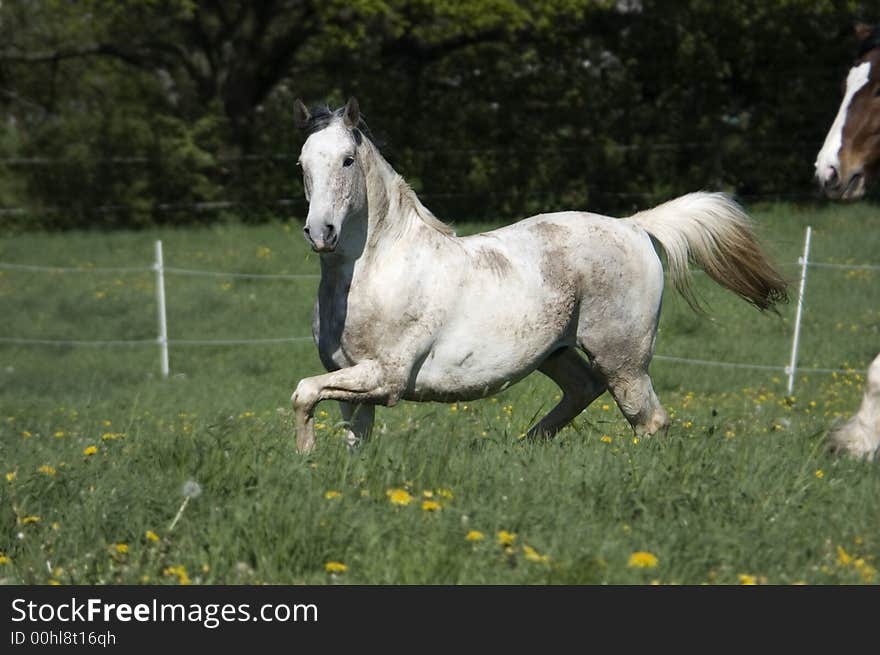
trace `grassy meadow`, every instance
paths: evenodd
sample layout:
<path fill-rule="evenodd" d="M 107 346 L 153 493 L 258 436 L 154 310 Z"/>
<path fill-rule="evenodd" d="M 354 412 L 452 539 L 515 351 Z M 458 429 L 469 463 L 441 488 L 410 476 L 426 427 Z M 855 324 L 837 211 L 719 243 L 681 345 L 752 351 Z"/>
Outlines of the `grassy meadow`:
<path fill-rule="evenodd" d="M 659 359 L 652 366 L 655 387 L 674 420 L 667 436 L 637 441 L 607 393 L 551 442 L 521 439 L 531 422 L 554 404 L 559 390 L 538 373 L 491 399 L 450 405 L 406 403 L 378 410 L 374 439 L 353 454 L 343 446 L 336 405 L 319 405 L 317 449 L 306 458 L 295 453 L 289 397 L 298 379 L 322 372 L 312 341 L 239 345 L 171 345 L 171 378 L 161 379 L 155 343 L 109 346 L 0 344 L 0 582 L 29 584 L 534 584 L 741 584 L 859 584 L 880 582 L 880 473 L 876 464 L 829 456 L 824 441 L 828 428 L 854 412 L 862 395 L 864 369 L 880 348 L 880 271 L 816 268 L 809 270 L 799 366 L 847 370 L 851 373 L 799 373 L 792 398 L 782 371 L 704 366 Z M 230 224 L 208 228 L 106 233 L 26 234 L 0 237 L 0 262 L 87 268 L 150 266 L 154 239 L 163 239 L 166 267 L 251 273 L 317 274 L 317 256 L 307 250 L 296 220 L 255 227 Z M 155 279 L 152 271 L 36 272 L 0 268 L 0 337 L 89 340 L 148 340 L 156 337 Z M 168 330 L 171 340 L 288 338 L 307 336 L 317 279 L 246 279 L 167 274 Z M 669 289 L 662 314 L 656 352 L 664 356 L 784 367 L 789 360 L 795 303 L 763 315 L 696 274 L 710 313 L 700 317 Z M 796 283 L 805 225 L 813 225 L 812 261 L 880 264 L 880 209 L 865 203 L 804 209 L 789 205 L 752 206 L 763 241 Z M 461 234 L 486 227 L 461 224 Z"/>

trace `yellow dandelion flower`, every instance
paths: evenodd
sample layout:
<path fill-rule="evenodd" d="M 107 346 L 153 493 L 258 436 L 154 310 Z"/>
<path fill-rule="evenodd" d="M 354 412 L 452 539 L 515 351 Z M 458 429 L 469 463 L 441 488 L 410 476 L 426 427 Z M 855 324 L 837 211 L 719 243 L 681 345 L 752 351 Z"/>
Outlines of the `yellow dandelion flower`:
<path fill-rule="evenodd" d="M 336 490 L 329 490 L 324 493 L 324 499 L 330 500 L 341 497 L 342 493 Z"/>
<path fill-rule="evenodd" d="M 440 503 L 436 501 L 432 500 L 424 500 L 421 506 L 424 511 L 432 512 L 442 509 L 442 507 Z"/>
<path fill-rule="evenodd" d="M 837 561 L 838 565 L 844 567 L 848 566 L 852 563 L 853 559 L 851 555 L 841 546 L 837 546 Z"/>
<path fill-rule="evenodd" d="M 632 442 L 635 446 L 636 445 L 640 442 L 640 439 L 637 437 L 633 437 Z"/>
<path fill-rule="evenodd" d="M 497 541 L 499 545 L 504 546 L 512 546 L 516 539 L 517 535 L 516 533 L 509 532 L 505 530 L 502 530 L 497 533 Z"/>
<path fill-rule="evenodd" d="M 413 498 L 409 492 L 401 488 L 393 488 L 386 491 L 386 494 L 392 504 L 400 506 L 405 506 L 412 502 Z"/>
<path fill-rule="evenodd" d="M 333 574 L 346 572 L 348 568 L 346 564 L 338 561 L 327 561 L 324 567 L 326 572 Z"/>
<path fill-rule="evenodd" d="M 437 495 L 450 501 L 454 497 L 453 493 L 450 489 L 446 488 L 440 488 L 436 490 Z"/>
<path fill-rule="evenodd" d="M 54 476 L 57 472 L 55 468 L 51 466 L 47 465 L 42 465 L 36 470 L 39 472 L 44 474 L 48 476 Z"/>
<path fill-rule="evenodd" d="M 102 435 L 101 440 L 106 441 L 115 440 L 123 437 L 124 435 L 118 432 L 107 432 Z"/>
<path fill-rule="evenodd" d="M 858 558 L 854 563 L 855 568 L 861 575 L 865 582 L 870 583 L 874 581 L 877 572 L 876 568 L 867 563 L 863 558 Z"/>
<path fill-rule="evenodd" d="M 163 575 L 169 577 L 175 577 L 178 579 L 178 583 L 182 585 L 187 585 L 191 584 L 191 581 L 184 566 L 180 565 L 176 566 L 166 567 L 163 571 Z"/>
<path fill-rule="evenodd" d="M 10 558 L 4 554 L 0 553 L 0 565 L 6 565 L 10 563 Z"/>
<path fill-rule="evenodd" d="M 7 482 L 11 482 L 15 480 L 17 476 L 17 472 L 13 471 L 9 471 L 5 475 Z"/>
<path fill-rule="evenodd" d="M 27 525 L 36 523 L 40 522 L 41 518 L 35 515 L 31 515 L 21 518 L 21 525 Z"/>
<path fill-rule="evenodd" d="M 603 435 L 600 439 L 601 442 L 606 443 L 612 443 L 613 439 L 608 435 Z"/>
<path fill-rule="evenodd" d="M 61 525 L 60 524 L 59 522 L 54 522 L 51 524 L 51 528 L 56 531 L 60 530 Z"/>
<path fill-rule="evenodd" d="M 50 579 L 48 582 L 49 585 L 53 586 L 57 586 L 61 585 L 60 581 L 59 581 L 55 579 Z"/>
<path fill-rule="evenodd" d="M 610 410 L 610 406 L 607 404 L 603 404 L 601 407 L 602 411 L 608 411 Z"/>
<path fill-rule="evenodd" d="M 823 470 L 818 468 L 815 472 L 815 477 L 819 479 L 822 479 L 825 475 Z"/>
<path fill-rule="evenodd" d="M 54 432 L 54 437 L 59 438 L 63 438 L 66 434 L 66 432 L 62 430 L 58 430 Z"/>
<path fill-rule="evenodd" d="M 549 556 L 540 554 L 537 550 L 532 547 L 528 545 L 524 545 L 523 550 L 525 559 L 532 562 L 545 563 L 549 561 Z"/>
<path fill-rule="evenodd" d="M 127 554 L 129 550 L 128 544 L 124 543 L 117 543 L 113 546 L 116 553 L 123 554 Z"/>
<path fill-rule="evenodd" d="M 465 540 L 473 542 L 484 540 L 485 536 L 483 533 L 477 530 L 470 530 L 465 536 Z"/>
<path fill-rule="evenodd" d="M 101 424 L 105 427 L 109 427 L 112 425 L 112 421 L 108 419 L 104 419 Z"/>
<path fill-rule="evenodd" d="M 724 434 L 725 438 L 729 439 L 735 437 L 736 435 L 735 431 L 731 430 L 726 430 Z"/>
<path fill-rule="evenodd" d="M 90 445 L 83 450 L 83 455 L 88 456 L 86 457 L 91 456 L 97 453 L 98 451 L 97 447 L 93 445 Z"/>
<path fill-rule="evenodd" d="M 27 438 L 25 439 L 32 437 L 32 433 L 30 431 L 26 430 L 25 429 L 22 433 L 23 438 Z"/>
<path fill-rule="evenodd" d="M 428 498 L 432 498 L 434 494 L 433 491 L 429 490 L 424 490 L 422 493 L 423 497 Z"/>
<path fill-rule="evenodd" d="M 757 585 L 758 583 L 756 576 L 748 574 L 742 574 L 742 573 L 738 575 L 739 583 L 741 585 Z"/>
<path fill-rule="evenodd" d="M 150 541 L 155 543 L 156 542 L 160 541 L 160 536 L 159 538 L 158 534 L 151 530 L 147 530 L 145 533 L 145 538 Z"/>
<path fill-rule="evenodd" d="M 655 568 L 658 564 L 658 558 L 653 554 L 647 551 L 636 551 L 631 554 L 628 561 L 628 566 L 634 568 Z"/>
<path fill-rule="evenodd" d="M 689 429 L 693 427 L 693 422 L 690 420 L 683 422 L 683 426 L 685 429 Z"/>

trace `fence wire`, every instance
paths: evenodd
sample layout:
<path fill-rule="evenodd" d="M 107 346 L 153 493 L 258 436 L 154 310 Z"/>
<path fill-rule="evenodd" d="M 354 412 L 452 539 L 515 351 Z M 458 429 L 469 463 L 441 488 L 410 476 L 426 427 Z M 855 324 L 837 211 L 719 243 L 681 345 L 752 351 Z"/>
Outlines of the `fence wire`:
<path fill-rule="evenodd" d="M 0 336 L 0 344 L 15 346 L 129 347 L 162 345 L 163 339 L 157 337 L 145 339 L 112 340 L 53 339 L 10 336 Z M 77 267 L 0 262 L 0 269 L 23 272 L 64 274 L 69 273 L 135 273 L 154 272 L 158 270 L 156 264 L 140 266 L 120 267 Z M 291 281 L 320 278 L 318 274 L 269 274 L 168 267 L 162 267 L 163 273 L 184 276 L 279 280 Z M 235 338 L 221 339 L 169 339 L 163 341 L 170 346 L 221 346 L 244 345 L 268 345 L 312 341 L 312 335 L 287 337 L 252 339 Z M 659 354 L 654 356 L 654 360 L 690 365 L 737 369 L 772 371 L 789 374 L 791 370 L 789 366 L 738 362 L 731 362 L 679 357 Z M 880 264 L 842 264 L 831 262 L 808 261 L 807 268 L 880 271 Z M 835 368 L 809 368 L 797 366 L 797 373 L 838 374 L 858 374 L 860 370 Z M 789 266 L 803 265 L 802 257 L 798 262 L 784 265 Z"/>

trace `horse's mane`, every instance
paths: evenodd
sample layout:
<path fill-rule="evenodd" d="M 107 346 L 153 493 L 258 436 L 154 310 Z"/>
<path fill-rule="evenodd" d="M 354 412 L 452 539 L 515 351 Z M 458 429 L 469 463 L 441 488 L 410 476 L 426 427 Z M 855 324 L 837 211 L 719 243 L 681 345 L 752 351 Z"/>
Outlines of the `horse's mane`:
<path fill-rule="evenodd" d="M 344 106 L 332 111 L 327 104 L 311 107 L 309 119 L 301 128 L 306 137 L 327 127 L 334 119 L 343 117 L 345 110 Z M 362 115 L 360 115 L 357 126 L 352 131 L 356 140 L 360 142 L 360 134 L 362 134 L 375 143 L 372 135 Z"/>
<path fill-rule="evenodd" d="M 453 228 L 439 219 L 427 208 L 423 205 L 415 192 L 403 178 L 398 175 L 399 183 L 398 189 L 400 200 L 402 206 L 408 205 L 424 224 L 447 236 L 455 236 L 455 232 Z"/>
<path fill-rule="evenodd" d="M 859 45 L 857 56 L 859 59 L 871 51 L 880 47 L 880 26 L 875 26 L 869 35 Z"/>
<path fill-rule="evenodd" d="M 421 203 L 416 194 L 404 179 L 398 175 L 399 183 L 398 191 L 402 205 L 408 205 L 423 223 L 443 234 L 449 236 L 454 236 L 455 232 L 452 227 L 443 222 Z M 332 111 L 327 105 L 311 107 L 309 120 L 301 128 L 306 137 L 327 127 L 333 120 L 342 118 L 345 111 L 345 106 Z M 375 150 L 377 155 L 381 157 L 378 146 L 362 116 L 360 116 L 357 126 L 351 130 L 358 145 L 362 136 L 367 138 Z"/>

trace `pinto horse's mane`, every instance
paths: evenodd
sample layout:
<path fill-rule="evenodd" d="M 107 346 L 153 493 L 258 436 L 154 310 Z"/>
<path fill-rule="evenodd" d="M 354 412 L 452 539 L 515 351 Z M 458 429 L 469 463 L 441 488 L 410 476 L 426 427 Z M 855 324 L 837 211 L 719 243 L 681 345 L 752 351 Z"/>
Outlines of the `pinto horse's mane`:
<path fill-rule="evenodd" d="M 874 27 L 870 34 L 860 43 L 857 55 L 857 58 L 860 59 L 869 52 L 880 47 L 880 25 Z"/>

